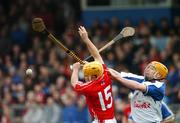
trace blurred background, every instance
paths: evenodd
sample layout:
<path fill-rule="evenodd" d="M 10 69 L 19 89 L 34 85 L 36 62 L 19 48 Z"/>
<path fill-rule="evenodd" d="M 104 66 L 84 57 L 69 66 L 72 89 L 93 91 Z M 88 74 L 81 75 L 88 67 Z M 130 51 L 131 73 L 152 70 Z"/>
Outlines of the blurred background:
<path fill-rule="evenodd" d="M 132 39 L 117 43 L 102 53 L 103 58 L 108 67 L 121 71 L 132 72 L 138 74 L 143 74 L 143 69 L 150 61 L 155 60 L 162 62 L 168 67 L 169 71 L 166 93 L 164 100 L 170 107 L 175 114 L 177 123 L 180 123 L 180 32 L 180 0 L 1 0 L 0 3 L 0 123 L 87 123 L 91 122 L 84 97 L 75 93 L 70 84 L 71 71 L 68 66 L 75 62 L 71 57 L 67 56 L 64 52 L 49 41 L 44 37 L 32 31 L 31 22 L 34 17 L 42 17 L 48 29 L 69 48 L 74 51 L 83 59 L 90 55 L 84 44 L 80 40 L 77 31 L 78 25 L 84 25 L 87 29 L 90 37 L 96 46 L 100 48 L 118 34 L 124 26 L 131 26 L 136 28 L 136 36 Z M 129 102 L 128 95 L 130 91 L 126 88 L 117 82 L 113 82 L 113 95 L 115 100 L 116 118 L 119 123 L 127 123 L 125 120 L 129 111 Z M 33 71 L 33 76 L 29 77 L 25 76 L 25 70 L 30 67 Z"/>

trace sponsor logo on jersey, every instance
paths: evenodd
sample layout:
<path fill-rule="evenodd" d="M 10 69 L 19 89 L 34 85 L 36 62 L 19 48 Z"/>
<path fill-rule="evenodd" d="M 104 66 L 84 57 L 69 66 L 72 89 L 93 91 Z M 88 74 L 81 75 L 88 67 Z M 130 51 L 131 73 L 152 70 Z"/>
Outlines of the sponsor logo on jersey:
<path fill-rule="evenodd" d="M 150 108 L 150 103 L 146 102 L 140 103 L 136 101 L 134 103 L 134 107 L 142 109 L 145 109 Z"/>

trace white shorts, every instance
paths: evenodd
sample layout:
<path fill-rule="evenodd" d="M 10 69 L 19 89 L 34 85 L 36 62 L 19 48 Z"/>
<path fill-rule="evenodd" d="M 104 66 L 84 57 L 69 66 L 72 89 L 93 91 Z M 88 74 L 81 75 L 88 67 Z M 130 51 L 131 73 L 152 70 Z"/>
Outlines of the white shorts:
<path fill-rule="evenodd" d="M 102 122 L 105 123 L 117 123 L 115 118 L 111 119 L 108 119 Z M 99 120 L 95 119 L 92 123 L 101 123 L 97 121 Z"/>

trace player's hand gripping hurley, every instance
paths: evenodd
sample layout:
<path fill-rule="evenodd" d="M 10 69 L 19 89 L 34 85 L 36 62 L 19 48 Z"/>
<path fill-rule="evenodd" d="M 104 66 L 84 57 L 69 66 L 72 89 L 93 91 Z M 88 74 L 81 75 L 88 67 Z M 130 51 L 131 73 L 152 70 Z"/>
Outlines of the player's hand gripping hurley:
<path fill-rule="evenodd" d="M 40 18 L 34 18 L 32 22 L 32 26 L 33 30 L 44 34 L 47 35 L 49 40 L 53 42 L 59 47 L 64 50 L 67 54 L 73 57 L 74 59 L 82 64 L 84 64 L 86 63 L 77 56 L 77 55 L 73 53 L 74 52 L 70 50 L 65 46 L 57 39 L 48 31 L 42 19 Z"/>

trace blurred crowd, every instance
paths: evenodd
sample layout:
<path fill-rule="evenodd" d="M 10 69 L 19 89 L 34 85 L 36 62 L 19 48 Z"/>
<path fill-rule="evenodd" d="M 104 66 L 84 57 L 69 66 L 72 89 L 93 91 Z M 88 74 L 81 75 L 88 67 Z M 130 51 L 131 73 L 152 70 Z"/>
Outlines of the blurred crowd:
<path fill-rule="evenodd" d="M 0 123 L 87 123 L 91 121 L 84 97 L 75 93 L 70 84 L 71 71 L 69 67 L 75 61 L 62 50 L 56 46 L 45 37 L 32 31 L 31 26 L 32 17 L 42 17 L 48 29 L 70 49 L 83 59 L 90 55 L 86 47 L 80 40 L 77 31 L 77 27 L 84 24 L 79 21 L 79 13 L 78 6 L 67 3 L 70 1 L 44 0 L 33 0 L 26 2 L 22 0 L 13 1 L 7 0 L 2 0 L 0 7 L 0 78 Z M 162 18 L 159 25 L 152 20 L 147 21 L 143 19 L 139 21 L 138 25 L 133 25 L 129 19 L 123 21 L 119 20 L 115 17 L 100 23 L 98 20 L 94 20 L 93 24 L 87 28 L 90 37 L 95 45 L 100 48 L 118 34 L 123 27 L 131 26 L 136 28 L 136 36 L 117 43 L 101 53 L 107 66 L 115 69 L 119 71 L 124 71 L 139 74 L 143 74 L 143 69 L 150 61 L 155 60 L 162 62 L 169 68 L 169 73 L 167 81 L 166 97 L 163 99 L 166 103 L 171 104 L 180 103 L 180 32 L 180 17 L 174 17 L 171 24 L 167 18 Z M 126 123 L 124 119 L 129 102 L 128 95 L 130 91 L 117 82 L 113 81 L 113 94 L 115 101 L 116 117 L 119 123 Z M 26 68 L 31 68 L 33 71 L 33 75 L 29 76 L 25 75 Z M 83 78 L 82 72 L 79 77 Z"/>

